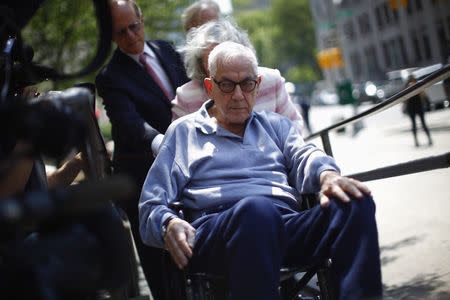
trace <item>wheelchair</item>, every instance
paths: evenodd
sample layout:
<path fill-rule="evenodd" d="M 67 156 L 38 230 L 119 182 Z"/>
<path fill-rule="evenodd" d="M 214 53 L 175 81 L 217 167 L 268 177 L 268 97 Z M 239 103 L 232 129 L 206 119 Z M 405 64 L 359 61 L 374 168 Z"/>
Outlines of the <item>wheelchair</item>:
<path fill-rule="evenodd" d="M 335 281 L 331 270 L 332 260 L 327 258 L 325 261 L 308 266 L 300 267 L 282 267 L 280 270 L 280 280 L 279 287 L 280 299 L 287 300 L 333 300 L 337 299 L 337 290 Z M 169 253 L 167 251 L 164 263 L 164 267 L 166 271 L 163 275 L 165 284 L 165 298 L 173 300 L 226 300 L 231 299 L 229 293 L 225 276 L 216 275 L 200 272 L 193 272 L 189 270 L 189 266 L 186 270 L 180 270 L 175 266 Z M 301 210 L 308 209 L 317 204 L 316 195 L 303 195 L 303 198 Z M 184 218 L 185 214 L 182 204 L 178 202 L 169 206 L 174 210 L 178 212 L 179 217 Z"/>

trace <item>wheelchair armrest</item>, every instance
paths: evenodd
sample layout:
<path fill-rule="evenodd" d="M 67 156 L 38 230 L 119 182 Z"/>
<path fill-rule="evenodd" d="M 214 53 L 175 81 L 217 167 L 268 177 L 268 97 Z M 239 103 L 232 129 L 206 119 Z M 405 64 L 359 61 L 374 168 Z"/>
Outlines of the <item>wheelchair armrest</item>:
<path fill-rule="evenodd" d="M 319 203 L 318 194 L 316 193 L 305 193 L 300 195 L 302 200 L 300 204 L 300 210 L 305 210 L 309 209 L 313 207 Z"/>
<path fill-rule="evenodd" d="M 170 203 L 168 206 L 169 208 L 173 210 L 177 213 L 178 217 L 184 220 L 185 219 L 183 210 L 184 208 L 184 204 L 182 202 L 176 201 L 178 202 Z"/>

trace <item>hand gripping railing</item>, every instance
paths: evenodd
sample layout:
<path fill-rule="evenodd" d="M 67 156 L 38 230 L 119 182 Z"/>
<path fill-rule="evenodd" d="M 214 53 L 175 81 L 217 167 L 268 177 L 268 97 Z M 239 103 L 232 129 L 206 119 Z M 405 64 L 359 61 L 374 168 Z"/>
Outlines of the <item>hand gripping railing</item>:
<path fill-rule="evenodd" d="M 306 137 L 304 141 L 308 141 L 314 138 L 320 137 L 323 145 L 324 151 L 331 156 L 333 155 L 329 134 L 330 131 L 339 129 L 354 123 L 367 117 L 372 116 L 401 103 L 422 92 L 427 88 L 449 77 L 450 77 L 450 63 L 442 68 L 432 73 L 416 83 L 393 95 L 383 102 L 349 118 L 336 123 L 325 128 Z M 450 151 L 441 155 L 428 157 L 372 170 L 347 176 L 364 181 L 375 180 L 432 170 L 440 168 L 445 168 L 450 167 Z"/>

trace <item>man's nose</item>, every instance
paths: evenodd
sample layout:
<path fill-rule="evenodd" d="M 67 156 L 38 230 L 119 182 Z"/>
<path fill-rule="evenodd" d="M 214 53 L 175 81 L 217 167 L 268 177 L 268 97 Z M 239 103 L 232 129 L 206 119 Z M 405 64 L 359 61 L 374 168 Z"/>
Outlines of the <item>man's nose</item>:
<path fill-rule="evenodd" d="M 239 84 L 238 83 L 235 87 L 235 88 L 233 92 L 233 98 L 236 99 L 244 99 L 244 95 L 242 90 Z"/>

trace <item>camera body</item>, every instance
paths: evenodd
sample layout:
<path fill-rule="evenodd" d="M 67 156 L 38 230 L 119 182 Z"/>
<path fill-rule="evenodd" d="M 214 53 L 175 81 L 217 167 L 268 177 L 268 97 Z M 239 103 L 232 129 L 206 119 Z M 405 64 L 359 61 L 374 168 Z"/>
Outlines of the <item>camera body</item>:
<path fill-rule="evenodd" d="M 95 59 L 84 71 L 72 75 L 61 74 L 51 68 L 33 63 L 33 50 L 21 41 L 21 30 L 44 1 L 6 0 L 0 6 L 0 186 L 10 175 L 10 171 L 16 167 L 22 159 L 36 159 L 44 155 L 58 161 L 74 149 L 82 151 L 88 167 L 88 179 L 79 184 L 56 189 L 24 190 L 18 194 L 0 198 L 0 287 L 2 299 L 94 299 L 100 290 L 117 290 L 126 286 L 130 277 L 130 258 L 133 254 L 130 247 L 129 238 L 120 213 L 112 201 L 129 196 L 134 192 L 134 187 L 127 178 L 104 178 L 94 171 L 97 162 L 94 141 L 98 136 L 92 134 L 94 124 L 92 106 L 93 97 L 91 92 L 84 88 L 73 88 L 63 91 L 30 98 L 23 96 L 24 88 L 47 79 L 75 78 L 96 69 L 106 59 L 110 45 L 110 28 L 111 21 L 107 0 L 93 0 L 101 30 L 101 40 L 105 41 L 99 49 Z M 24 142 L 27 146 L 25 150 L 16 153 L 14 147 L 19 142 Z"/>

